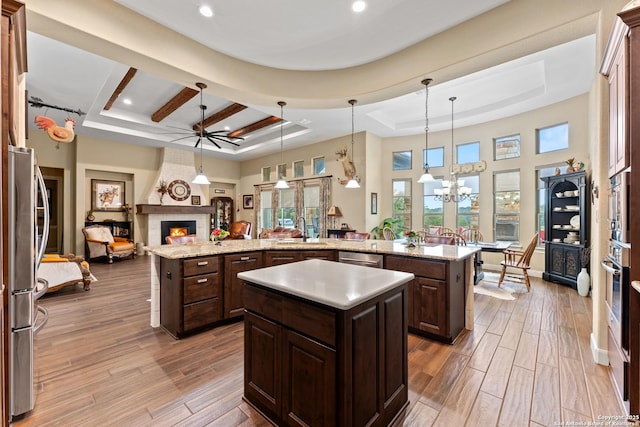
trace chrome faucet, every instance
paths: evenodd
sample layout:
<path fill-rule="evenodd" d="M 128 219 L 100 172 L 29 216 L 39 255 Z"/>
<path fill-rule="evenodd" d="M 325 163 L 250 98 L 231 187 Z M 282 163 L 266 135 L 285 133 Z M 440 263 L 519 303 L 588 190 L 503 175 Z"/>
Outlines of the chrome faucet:
<path fill-rule="evenodd" d="M 300 216 L 296 218 L 297 223 L 298 222 L 296 226 L 299 228 L 299 220 L 302 220 L 302 241 L 305 242 L 307 241 L 306 228 L 306 221 L 304 217 L 305 216 Z"/>

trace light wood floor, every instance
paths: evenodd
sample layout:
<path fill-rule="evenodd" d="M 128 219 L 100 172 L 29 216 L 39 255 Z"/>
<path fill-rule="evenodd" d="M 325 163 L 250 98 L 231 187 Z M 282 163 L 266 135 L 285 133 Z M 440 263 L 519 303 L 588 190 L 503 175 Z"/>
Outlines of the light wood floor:
<path fill-rule="evenodd" d="M 92 270 L 98 280 L 87 293 L 78 285 L 46 296 L 39 302 L 49 309 L 49 322 L 36 339 L 36 367 L 39 375 L 36 407 L 28 416 L 15 422 L 13 426 L 261 426 L 270 424 L 241 400 L 243 383 L 243 323 L 233 323 L 181 340 L 174 340 L 161 330 L 149 327 L 149 257 L 142 256 L 134 260 L 123 260 L 112 265 L 93 263 Z M 552 425 L 561 421 L 591 421 L 602 415 L 621 415 L 607 368 L 594 364 L 590 355 L 591 299 L 581 297 L 568 288 L 533 278 L 532 293 L 520 295 L 514 302 L 476 294 L 475 330 L 465 334 L 452 346 L 409 335 L 410 406 L 403 424 L 413 426 L 445 425 L 456 426 L 527 426 Z"/>

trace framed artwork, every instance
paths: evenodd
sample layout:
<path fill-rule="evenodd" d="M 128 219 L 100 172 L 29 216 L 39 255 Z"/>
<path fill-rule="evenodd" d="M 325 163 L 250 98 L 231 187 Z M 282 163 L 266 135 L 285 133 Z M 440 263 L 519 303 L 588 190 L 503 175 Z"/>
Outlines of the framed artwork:
<path fill-rule="evenodd" d="M 520 135 L 513 135 L 511 136 L 503 137 L 494 139 L 494 159 L 497 160 L 520 157 Z"/>
<path fill-rule="evenodd" d="M 253 209 L 253 195 L 243 195 L 243 208 L 246 209 Z"/>
<path fill-rule="evenodd" d="M 371 195 L 371 214 L 377 214 L 377 193 L 372 192 Z"/>
<path fill-rule="evenodd" d="M 195 205 L 199 206 L 201 203 L 201 199 L 199 195 L 193 195 L 195 196 L 191 196 L 191 205 Z"/>
<path fill-rule="evenodd" d="M 224 194 L 225 192 L 225 190 L 223 189 L 214 189 L 214 193 L 217 194 Z"/>
<path fill-rule="evenodd" d="M 121 210 L 125 200 L 125 181 L 112 181 L 108 180 L 92 179 L 92 202 L 91 206 L 93 210 L 117 211 Z"/>

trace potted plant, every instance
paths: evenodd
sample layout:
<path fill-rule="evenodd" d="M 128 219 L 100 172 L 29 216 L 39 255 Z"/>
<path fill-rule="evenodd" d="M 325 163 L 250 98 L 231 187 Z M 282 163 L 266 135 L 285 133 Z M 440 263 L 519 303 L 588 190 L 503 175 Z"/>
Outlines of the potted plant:
<path fill-rule="evenodd" d="M 396 235 L 399 235 L 407 229 L 401 222 L 401 218 L 396 218 L 390 217 L 383 219 L 381 224 L 373 228 L 370 233 L 375 239 L 382 240 L 384 239 L 383 234 L 383 229 L 388 227 L 392 229 Z"/>
<path fill-rule="evenodd" d="M 93 215 L 93 211 L 91 208 L 87 213 L 86 219 L 88 220 L 86 221 L 93 222 L 95 220 L 95 216 Z"/>

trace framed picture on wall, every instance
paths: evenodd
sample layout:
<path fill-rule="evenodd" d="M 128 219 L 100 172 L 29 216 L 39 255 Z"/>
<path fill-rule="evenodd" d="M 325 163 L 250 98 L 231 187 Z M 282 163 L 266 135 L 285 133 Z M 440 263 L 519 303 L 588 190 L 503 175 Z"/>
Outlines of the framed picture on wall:
<path fill-rule="evenodd" d="M 253 195 L 243 195 L 243 208 L 246 209 L 253 209 Z"/>
<path fill-rule="evenodd" d="M 191 196 L 191 205 L 195 205 L 199 206 L 201 203 L 201 199 L 199 195 L 193 195 L 195 196 Z"/>
<path fill-rule="evenodd" d="M 377 193 L 372 192 L 371 195 L 371 214 L 377 214 Z"/>
<path fill-rule="evenodd" d="M 108 180 L 92 179 L 92 198 L 91 207 L 93 210 L 116 211 L 122 210 L 125 200 L 125 181 L 114 181 Z"/>

